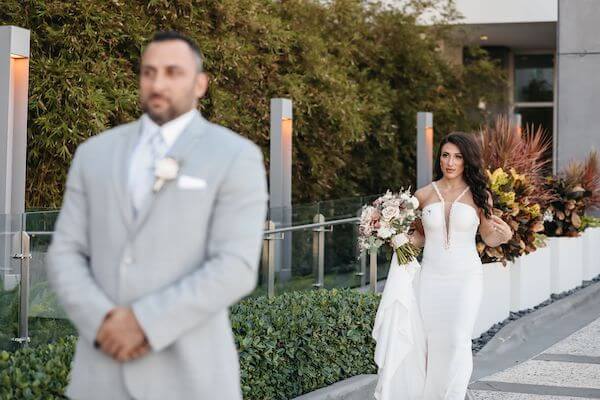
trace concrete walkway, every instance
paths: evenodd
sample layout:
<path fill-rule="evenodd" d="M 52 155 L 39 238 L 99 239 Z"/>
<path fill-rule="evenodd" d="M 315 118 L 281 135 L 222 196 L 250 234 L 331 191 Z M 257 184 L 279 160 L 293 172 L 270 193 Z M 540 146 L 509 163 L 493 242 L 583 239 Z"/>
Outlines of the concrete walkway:
<path fill-rule="evenodd" d="M 600 399 L 600 282 L 597 282 L 549 305 L 510 323 L 499 331 L 474 358 L 474 367 L 468 400 L 541 400 Z M 296 400 L 372 400 L 377 377 L 373 375 L 360 375 L 296 398 Z"/>
<path fill-rule="evenodd" d="M 556 400 L 590 398 L 600 400 L 600 283 L 594 283 L 586 288 L 515 321 L 498 332 L 495 336 L 474 358 L 474 370 L 472 378 L 470 399 L 485 400 Z"/>
<path fill-rule="evenodd" d="M 600 399 L 600 317 L 593 322 L 547 349 L 534 358 L 502 371 L 486 377 L 470 385 L 472 398 L 478 400 L 559 400 L 588 398 L 589 399 Z"/>

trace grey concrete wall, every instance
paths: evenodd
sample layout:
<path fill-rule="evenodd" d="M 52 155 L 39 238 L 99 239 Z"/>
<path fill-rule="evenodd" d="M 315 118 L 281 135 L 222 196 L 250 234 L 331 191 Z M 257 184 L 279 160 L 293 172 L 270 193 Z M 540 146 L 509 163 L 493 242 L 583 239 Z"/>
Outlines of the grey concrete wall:
<path fill-rule="evenodd" d="M 593 148 L 600 150 L 600 0 L 559 0 L 558 25 L 558 65 L 557 130 L 555 134 L 555 156 L 558 170 L 562 169 L 571 159 L 582 159 Z"/>

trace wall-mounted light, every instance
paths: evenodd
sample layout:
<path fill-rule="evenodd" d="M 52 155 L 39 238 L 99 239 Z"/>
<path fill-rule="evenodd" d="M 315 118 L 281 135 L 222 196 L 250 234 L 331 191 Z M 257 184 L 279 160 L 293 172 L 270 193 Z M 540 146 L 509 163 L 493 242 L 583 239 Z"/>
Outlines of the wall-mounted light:
<path fill-rule="evenodd" d="M 480 38 L 481 41 L 488 41 L 488 39 L 489 39 L 487 35 L 481 35 Z"/>

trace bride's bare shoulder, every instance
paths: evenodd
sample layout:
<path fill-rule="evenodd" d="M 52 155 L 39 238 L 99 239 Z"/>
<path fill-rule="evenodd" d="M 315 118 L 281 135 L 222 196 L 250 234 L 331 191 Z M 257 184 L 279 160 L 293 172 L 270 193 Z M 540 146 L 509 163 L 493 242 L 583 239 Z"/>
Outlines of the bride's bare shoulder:
<path fill-rule="evenodd" d="M 433 188 L 432 184 L 429 184 L 416 190 L 415 195 L 420 204 L 424 204 L 431 196 L 433 192 Z"/>

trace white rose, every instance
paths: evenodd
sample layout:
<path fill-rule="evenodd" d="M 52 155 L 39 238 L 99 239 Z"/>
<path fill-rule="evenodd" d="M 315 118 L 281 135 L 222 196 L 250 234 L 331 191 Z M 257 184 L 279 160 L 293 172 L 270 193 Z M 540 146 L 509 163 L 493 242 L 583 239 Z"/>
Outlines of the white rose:
<path fill-rule="evenodd" d="M 394 248 L 398 248 L 409 242 L 409 240 L 406 234 L 402 233 L 401 233 L 392 237 L 391 241 Z"/>
<path fill-rule="evenodd" d="M 385 194 L 380 198 L 383 199 L 385 201 L 386 201 L 390 200 L 394 198 L 393 193 L 389 190 L 387 190 Z"/>
<path fill-rule="evenodd" d="M 419 200 L 415 197 L 417 196 L 412 196 L 410 200 L 411 204 L 413 209 L 417 209 L 419 206 Z"/>
<path fill-rule="evenodd" d="M 176 160 L 168 157 L 158 160 L 155 165 L 155 169 L 154 173 L 157 178 L 165 180 L 171 180 L 176 178 L 179 170 L 179 166 Z"/>
<path fill-rule="evenodd" d="M 382 214 L 382 218 L 387 221 L 390 221 L 398 217 L 400 213 L 398 208 L 396 207 L 387 207 L 383 209 Z"/>
<path fill-rule="evenodd" d="M 387 239 L 391 237 L 395 232 L 391 227 L 385 226 L 383 226 L 378 229 L 377 234 L 381 239 Z"/>
<path fill-rule="evenodd" d="M 165 182 L 175 179 L 177 177 L 179 170 L 179 166 L 178 162 L 174 158 L 167 157 L 157 161 L 155 164 L 154 173 L 156 179 L 153 188 L 153 192 L 157 193 L 161 189 Z"/>
<path fill-rule="evenodd" d="M 375 210 L 375 208 L 371 206 L 369 206 L 364 208 L 361 214 L 360 218 L 361 224 L 370 224 L 373 218 Z"/>

